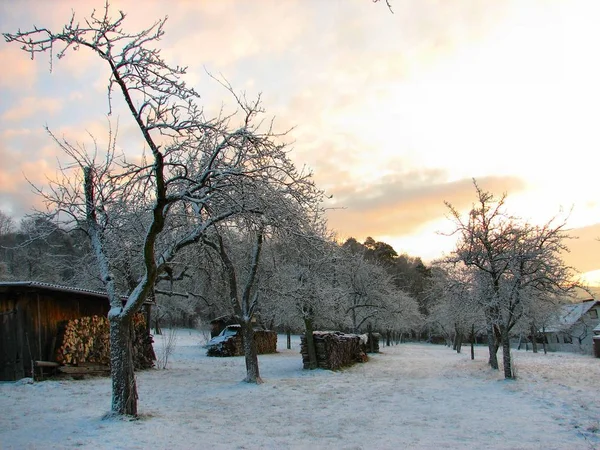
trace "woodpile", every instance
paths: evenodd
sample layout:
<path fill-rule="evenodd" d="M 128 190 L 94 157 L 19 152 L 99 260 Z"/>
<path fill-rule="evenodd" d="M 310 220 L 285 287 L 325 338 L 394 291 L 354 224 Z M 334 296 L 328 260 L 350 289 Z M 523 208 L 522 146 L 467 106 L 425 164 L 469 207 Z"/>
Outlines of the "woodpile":
<path fill-rule="evenodd" d="M 207 356 L 219 357 L 223 357 L 238 356 L 243 355 L 243 350 L 241 337 L 238 335 L 234 336 L 230 336 L 222 341 L 212 345 L 209 345 L 207 351 Z"/>
<path fill-rule="evenodd" d="M 136 370 L 148 369 L 153 367 L 157 358 L 156 357 L 153 346 L 153 339 L 148 330 L 148 325 L 146 322 L 146 316 L 141 312 L 139 312 L 133 316 L 133 331 L 134 335 L 133 342 L 133 352 L 134 366 Z"/>
<path fill-rule="evenodd" d="M 364 362 L 368 360 L 364 348 L 365 344 L 361 342 L 361 337 L 354 334 L 346 334 L 339 332 L 314 331 L 313 336 L 315 345 L 317 360 L 317 367 L 329 370 L 337 370 L 343 367 L 352 365 L 357 362 Z M 301 335 L 301 351 L 303 362 L 303 366 L 306 370 L 310 366 L 309 361 L 308 349 L 305 335 Z"/>
<path fill-rule="evenodd" d="M 230 356 L 243 356 L 244 354 L 242 335 L 241 336 L 241 329 L 236 335 L 228 337 L 213 345 L 209 345 L 207 351 L 207 356 L 229 357 Z M 277 347 L 277 334 L 275 331 L 265 330 L 254 330 L 254 340 L 257 350 L 257 354 L 263 354 L 276 353 Z"/>
<path fill-rule="evenodd" d="M 57 341 L 56 361 L 62 365 L 77 366 L 93 365 L 110 366 L 110 354 L 109 323 L 107 318 L 103 316 L 89 316 L 70 320 L 65 322 L 61 325 Z M 144 314 L 139 313 L 134 316 L 133 323 L 133 353 L 135 369 L 144 369 L 152 367 L 156 358 L 152 345 L 152 338 L 147 331 L 146 322 Z"/>
<path fill-rule="evenodd" d="M 277 334 L 275 331 L 265 330 L 256 330 L 254 333 L 254 340 L 256 344 L 258 354 L 267 354 L 276 353 L 277 349 Z"/>
<path fill-rule="evenodd" d="M 66 365 L 78 365 L 86 362 L 109 365 L 110 361 L 109 344 L 109 323 L 107 317 L 97 316 L 89 316 L 70 320 L 63 324 L 64 326 L 59 334 L 58 341 L 59 345 L 56 352 L 56 361 L 61 364 Z"/>

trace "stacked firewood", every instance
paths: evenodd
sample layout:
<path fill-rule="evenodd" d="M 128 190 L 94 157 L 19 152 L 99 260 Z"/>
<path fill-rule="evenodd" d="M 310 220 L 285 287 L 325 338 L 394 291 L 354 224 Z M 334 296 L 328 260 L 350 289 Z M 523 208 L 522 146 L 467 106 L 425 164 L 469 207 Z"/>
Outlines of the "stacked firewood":
<path fill-rule="evenodd" d="M 277 334 L 275 331 L 265 330 L 254 330 L 254 340 L 256 344 L 258 354 L 265 354 L 276 353 L 277 349 Z"/>
<path fill-rule="evenodd" d="M 71 365 L 75 366 L 85 364 L 110 365 L 110 354 L 109 323 L 107 318 L 102 316 L 89 316 L 65 321 L 59 329 L 58 342 L 56 353 L 56 362 L 65 365 Z M 152 338 L 147 332 L 145 317 L 141 312 L 134 316 L 133 323 L 133 353 L 135 369 L 153 368 L 155 357 L 152 345 Z"/>
<path fill-rule="evenodd" d="M 76 365 L 87 362 L 108 365 L 110 361 L 109 344 L 109 323 L 106 317 L 98 316 L 88 316 L 67 321 L 59 332 L 58 341 L 59 345 L 56 352 L 56 361 L 61 364 Z"/>
<path fill-rule="evenodd" d="M 352 365 L 357 362 L 363 362 L 367 361 L 367 357 L 363 349 L 360 336 L 353 334 L 346 334 L 339 332 L 314 331 L 313 336 L 315 345 L 317 361 L 317 367 L 330 370 L 337 370 L 343 367 Z M 301 339 L 301 351 L 303 362 L 303 366 L 306 370 L 310 365 L 306 337 L 302 334 Z"/>
<path fill-rule="evenodd" d="M 234 336 L 230 336 L 217 344 L 209 346 L 207 350 L 207 356 L 219 357 L 223 357 L 238 356 L 243 355 L 243 350 L 241 338 L 238 334 Z"/>
<path fill-rule="evenodd" d="M 238 356 L 244 355 L 243 341 L 240 329 L 236 335 L 233 335 L 217 344 L 209 346 L 207 352 L 207 356 L 217 356 L 221 357 Z M 254 340 L 258 354 L 276 353 L 277 345 L 277 334 L 275 331 L 265 330 L 254 330 Z"/>
<path fill-rule="evenodd" d="M 153 339 L 148 330 L 148 326 L 146 322 L 146 316 L 141 312 L 139 312 L 133 316 L 133 354 L 134 366 L 136 370 L 140 370 L 152 368 L 157 358 L 156 357 L 153 346 Z"/>

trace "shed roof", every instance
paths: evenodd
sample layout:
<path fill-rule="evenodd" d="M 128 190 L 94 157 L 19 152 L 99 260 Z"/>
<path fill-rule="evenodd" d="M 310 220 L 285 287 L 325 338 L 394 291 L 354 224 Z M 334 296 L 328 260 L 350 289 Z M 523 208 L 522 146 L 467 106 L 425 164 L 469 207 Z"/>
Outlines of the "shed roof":
<path fill-rule="evenodd" d="M 75 294 L 79 294 L 102 298 L 106 298 L 108 297 L 106 292 L 82 288 L 59 285 L 45 282 L 35 281 L 13 281 L 15 282 L 2 281 L 0 284 L 0 292 L 14 289 L 23 288 L 25 289 L 30 288 L 33 290 L 39 290 L 55 292 L 61 292 Z M 155 302 L 146 299 L 145 303 L 153 304 Z M 126 301 L 127 297 L 122 295 L 121 299 Z"/>

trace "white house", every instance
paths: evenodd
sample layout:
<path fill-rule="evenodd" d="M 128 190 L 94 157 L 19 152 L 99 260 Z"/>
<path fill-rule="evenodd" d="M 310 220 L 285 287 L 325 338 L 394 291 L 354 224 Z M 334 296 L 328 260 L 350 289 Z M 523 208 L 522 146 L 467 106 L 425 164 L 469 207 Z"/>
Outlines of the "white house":
<path fill-rule="evenodd" d="M 593 346 L 593 337 L 595 333 L 600 334 L 600 301 L 590 299 L 582 302 L 564 305 L 560 310 L 555 320 L 542 330 L 540 330 L 545 336 L 546 342 L 550 351 L 571 351 L 582 352 L 591 354 Z"/>

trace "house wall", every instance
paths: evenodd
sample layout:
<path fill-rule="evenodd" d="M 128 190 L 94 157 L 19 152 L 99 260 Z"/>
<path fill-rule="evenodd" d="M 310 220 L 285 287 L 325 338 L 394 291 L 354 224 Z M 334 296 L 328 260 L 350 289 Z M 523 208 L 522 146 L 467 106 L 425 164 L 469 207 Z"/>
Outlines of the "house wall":
<path fill-rule="evenodd" d="M 578 322 L 573 325 L 570 329 L 562 332 L 549 332 L 545 334 L 548 342 L 548 349 L 551 351 L 567 351 L 584 353 L 589 354 L 593 354 L 593 329 L 600 324 L 600 306 L 596 305 L 583 315 Z"/>

